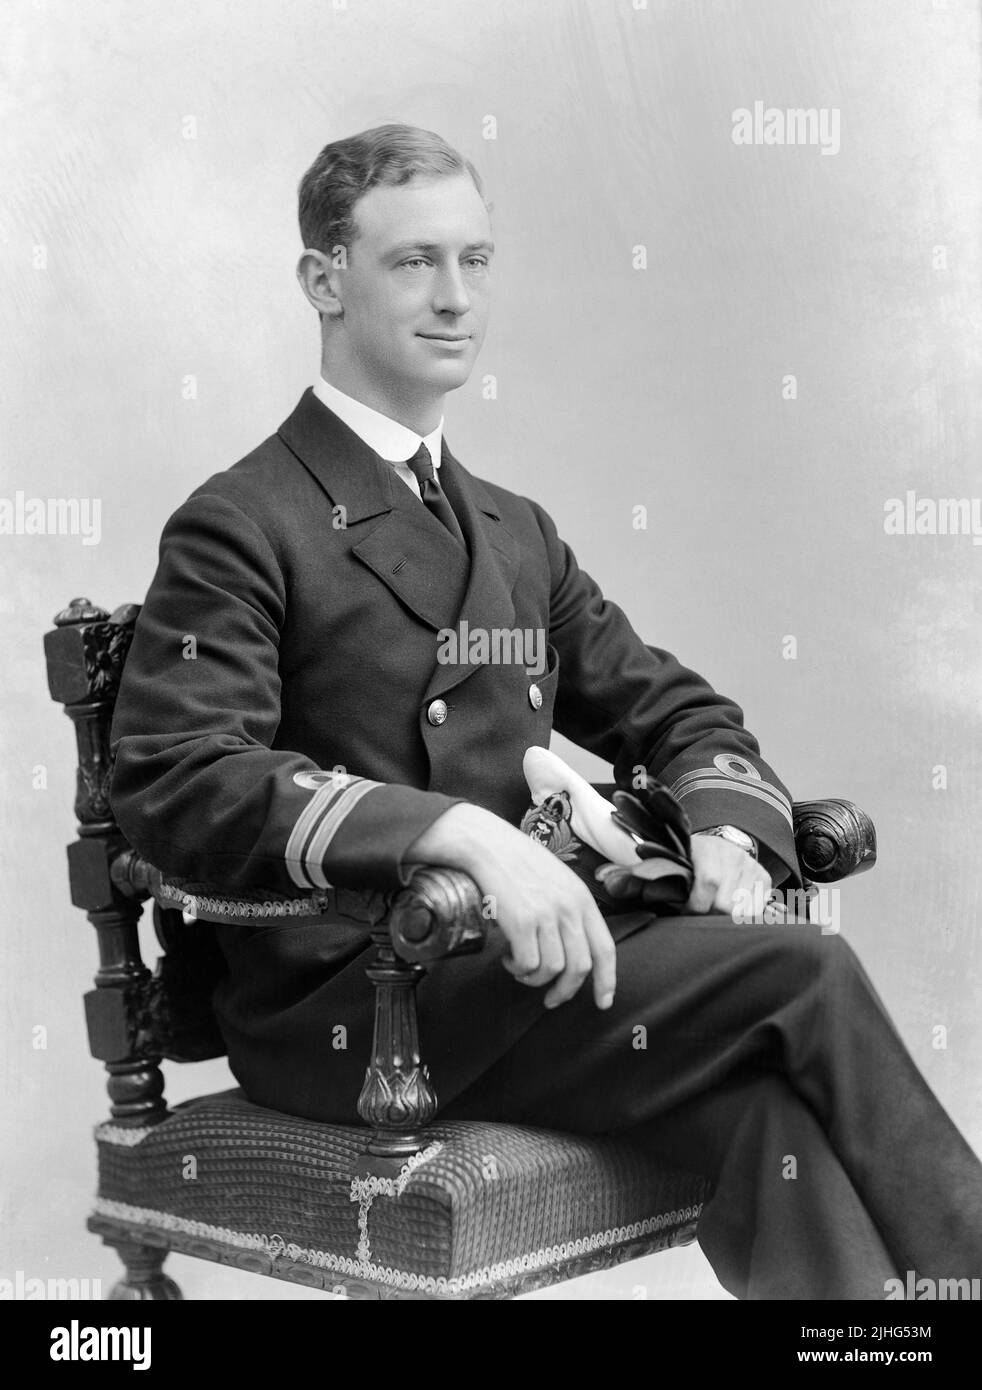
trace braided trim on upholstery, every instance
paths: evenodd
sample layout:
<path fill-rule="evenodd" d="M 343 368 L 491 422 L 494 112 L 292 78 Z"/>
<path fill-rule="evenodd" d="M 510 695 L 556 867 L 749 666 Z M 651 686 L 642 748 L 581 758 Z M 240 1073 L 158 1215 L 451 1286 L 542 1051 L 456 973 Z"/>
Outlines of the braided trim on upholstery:
<path fill-rule="evenodd" d="M 153 1132 L 155 1126 L 128 1128 L 114 1125 L 110 1122 L 103 1122 L 96 1126 L 93 1131 L 95 1139 L 99 1142 L 104 1142 L 119 1147 L 135 1147 L 148 1135 Z"/>
<path fill-rule="evenodd" d="M 326 912 L 331 908 L 334 895 L 331 891 L 317 890 L 303 897 L 247 901 L 193 894 L 161 878 L 157 897 L 168 899 L 182 910 L 196 916 L 206 913 L 227 917 L 243 917 L 259 919 L 308 916 Z"/>
<path fill-rule="evenodd" d="M 96 1198 L 95 1213 L 109 1218 L 216 1240 L 235 1247 L 264 1252 L 274 1260 L 284 1255 L 292 1260 L 339 1273 L 403 1289 L 445 1295 L 452 1295 L 489 1286 L 522 1273 L 549 1267 L 592 1252 L 640 1238 L 697 1219 L 702 1211 L 702 1203 L 534 1252 L 475 1270 L 465 1276 L 434 1278 L 376 1265 L 367 1260 L 353 1259 L 285 1243 L 280 1235 L 246 1234 L 179 1217 L 167 1212 L 154 1211 L 103 1198 Z"/>
<path fill-rule="evenodd" d="M 370 1262 L 371 1255 L 368 1231 L 368 1215 L 375 1196 L 380 1195 L 397 1197 L 401 1195 L 416 1168 L 442 1151 L 443 1143 L 436 1141 L 425 1149 L 410 1156 L 395 1179 L 374 1175 L 363 1177 L 351 1177 L 350 1200 L 359 1203 L 358 1223 L 359 1235 L 356 1259 L 366 1264 Z"/>

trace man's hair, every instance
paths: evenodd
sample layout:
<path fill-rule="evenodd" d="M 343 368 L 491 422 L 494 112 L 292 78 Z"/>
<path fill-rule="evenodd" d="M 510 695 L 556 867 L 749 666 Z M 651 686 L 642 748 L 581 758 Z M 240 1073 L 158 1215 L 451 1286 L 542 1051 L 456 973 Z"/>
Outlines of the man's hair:
<path fill-rule="evenodd" d="M 416 176 L 437 177 L 468 173 L 483 199 L 482 182 L 473 164 L 433 131 L 395 123 L 379 126 L 325 145 L 299 184 L 299 226 L 304 246 L 330 254 L 337 245 L 349 248 L 356 235 L 353 207 L 366 192 L 378 185 L 403 185 Z"/>

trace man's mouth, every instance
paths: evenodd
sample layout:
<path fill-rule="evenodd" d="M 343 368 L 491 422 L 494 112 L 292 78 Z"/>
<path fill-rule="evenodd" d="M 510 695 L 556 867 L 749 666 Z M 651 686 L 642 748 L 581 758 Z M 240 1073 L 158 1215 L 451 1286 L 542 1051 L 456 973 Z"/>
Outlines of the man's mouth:
<path fill-rule="evenodd" d="M 417 335 L 430 340 L 449 342 L 461 342 L 468 341 L 472 335 L 468 334 L 453 334 L 421 333 Z"/>

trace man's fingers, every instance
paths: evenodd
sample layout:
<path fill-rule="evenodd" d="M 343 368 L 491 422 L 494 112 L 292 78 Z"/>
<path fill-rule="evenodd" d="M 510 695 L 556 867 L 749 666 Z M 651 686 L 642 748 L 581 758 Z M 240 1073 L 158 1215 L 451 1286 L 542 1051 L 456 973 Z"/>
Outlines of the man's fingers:
<path fill-rule="evenodd" d="M 593 965 L 593 987 L 595 1002 L 600 1009 L 607 1009 L 612 1005 L 616 987 L 617 962 L 616 947 L 606 922 L 593 900 L 584 916 L 584 927 Z"/>
<path fill-rule="evenodd" d="M 540 957 L 537 934 L 533 931 L 513 934 L 509 936 L 510 953 L 502 962 L 505 968 L 516 977 L 526 977 L 539 969 Z"/>
<path fill-rule="evenodd" d="M 559 928 L 555 923 L 539 923 L 536 935 L 529 940 L 525 957 L 532 963 L 524 969 L 519 967 L 516 951 L 513 946 L 511 962 L 506 964 L 512 974 L 523 984 L 535 987 L 545 985 L 563 971 L 566 964 L 566 952 Z"/>
<path fill-rule="evenodd" d="M 697 874 L 686 907 L 688 911 L 698 914 L 704 914 L 710 912 L 717 899 L 721 887 L 722 879 L 718 869 L 705 870 L 701 875 Z"/>
<path fill-rule="evenodd" d="M 720 839 L 699 834 L 694 836 L 692 842 L 695 877 L 685 910 L 697 914 L 716 912 L 731 915 L 736 905 L 737 893 L 744 889 L 752 893 L 754 883 L 761 881 L 770 889 L 770 876 L 753 858 L 740 849 Z"/>
<path fill-rule="evenodd" d="M 734 900 L 730 910 L 736 920 L 746 922 L 757 910 L 757 904 L 762 902 L 766 904 L 772 885 L 771 875 L 755 861 L 751 861 L 742 871 L 734 892 Z M 763 893 L 755 893 L 755 888 L 758 883 L 763 884 Z M 739 916 L 736 915 L 738 901 L 740 905 Z"/>
<path fill-rule="evenodd" d="M 745 856 L 747 864 L 738 863 L 727 867 L 720 876 L 720 881 L 709 910 L 721 913 L 731 914 L 735 903 L 736 893 L 742 882 L 745 869 L 751 873 L 754 862 L 749 856 Z"/>
<path fill-rule="evenodd" d="M 765 884 L 764 893 L 765 898 L 770 889 L 771 881 L 770 875 L 755 861 L 747 855 L 745 862 L 739 864 L 734 874 L 725 875 L 713 905 L 713 910 L 733 914 L 739 894 L 747 894 L 747 901 L 753 901 L 754 884 L 759 880 Z"/>
<path fill-rule="evenodd" d="M 504 968 L 520 983 L 533 987 L 552 984 L 543 1002 L 550 1009 L 571 999 L 592 971 L 595 1000 L 599 1008 L 611 1007 L 616 986 L 616 950 L 605 920 L 586 889 L 562 897 L 555 909 L 556 915 L 552 920 L 539 920 L 534 927 L 513 923 L 508 932 L 510 952 L 502 961 Z"/>
<path fill-rule="evenodd" d="M 591 952 L 582 922 L 575 918 L 563 921 L 560 928 L 565 957 L 565 967 L 544 998 L 546 1008 L 553 1008 L 573 997 L 589 973 L 592 965 Z"/>

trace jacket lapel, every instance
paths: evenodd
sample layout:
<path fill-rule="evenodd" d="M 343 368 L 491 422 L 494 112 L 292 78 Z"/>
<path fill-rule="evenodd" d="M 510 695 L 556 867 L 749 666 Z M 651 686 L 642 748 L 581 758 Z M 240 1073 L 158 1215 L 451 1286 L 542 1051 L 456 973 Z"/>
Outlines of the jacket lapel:
<path fill-rule="evenodd" d="M 444 441 L 439 476 L 468 544 L 468 554 L 433 514 L 427 510 L 381 458 L 316 397 L 309 387 L 278 433 L 283 442 L 315 478 L 335 506 L 343 507 L 347 531 L 365 530 L 354 542 L 351 552 L 419 618 L 436 632 L 447 629 L 510 628 L 515 616 L 511 593 L 520 567 L 518 545 L 502 523 L 499 510 L 489 492 L 455 460 Z M 436 663 L 426 695 L 427 701 L 457 685 L 477 668 L 467 663 L 465 649 L 452 664 Z"/>
<path fill-rule="evenodd" d="M 436 631 L 454 626 L 467 585 L 469 565 L 468 555 L 445 527 L 389 469 L 392 506 L 353 547 L 353 554 L 365 565 L 419 618 Z"/>
<path fill-rule="evenodd" d="M 353 540 L 352 552 L 421 620 L 436 630 L 454 624 L 467 583 L 469 563 L 467 555 L 442 524 L 417 501 L 387 463 L 317 398 L 309 387 L 291 416 L 280 427 L 279 436 L 319 483 L 335 507 L 344 507 L 344 527 Z"/>

